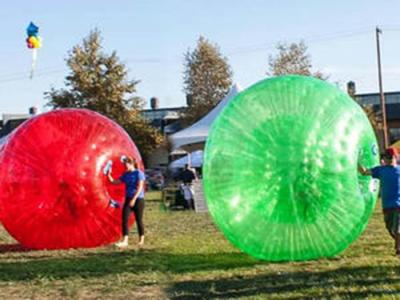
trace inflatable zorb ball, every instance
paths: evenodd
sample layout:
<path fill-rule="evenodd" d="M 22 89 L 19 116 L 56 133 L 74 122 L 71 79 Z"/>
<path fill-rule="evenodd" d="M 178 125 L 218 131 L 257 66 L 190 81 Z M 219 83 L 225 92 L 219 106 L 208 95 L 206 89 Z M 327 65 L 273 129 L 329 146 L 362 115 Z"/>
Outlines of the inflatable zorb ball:
<path fill-rule="evenodd" d="M 7 140 L 7 136 L 3 136 L 5 137 L 0 138 L 0 162 L 1 160 L 2 153 L 6 140 Z M 0 223 L 1 223 L 3 212 L 2 204 L 0 201 Z"/>
<path fill-rule="evenodd" d="M 365 114 L 358 104 L 347 95 L 332 85 L 314 78 L 298 76 L 284 76 L 264 80 L 252 86 L 235 97 L 222 112 L 212 126 L 206 145 L 204 163 L 204 187 L 208 206 L 213 219 L 228 239 L 241 250 L 257 258 L 272 261 L 303 260 L 334 256 L 348 247 L 363 231 L 374 208 L 377 195 L 376 180 L 357 174 L 357 162 L 369 168 L 378 164 L 378 151 L 375 135 Z"/>
<path fill-rule="evenodd" d="M 118 178 L 124 171 L 124 167 L 120 160 L 121 155 L 130 155 L 138 161 L 139 168 L 143 169 L 141 158 L 135 145 L 124 130 L 114 122 L 93 111 L 73 109 L 62 109 L 39 115 L 25 122 L 16 129 L 2 147 L 0 155 L 0 205 L 2 213 L 2 222 L 7 231 L 25 247 L 37 249 L 56 249 L 99 246 L 113 242 L 121 236 L 121 205 L 124 200 L 124 185 L 114 186 L 108 182 L 104 169 L 112 159 L 112 173 L 114 178 Z"/>

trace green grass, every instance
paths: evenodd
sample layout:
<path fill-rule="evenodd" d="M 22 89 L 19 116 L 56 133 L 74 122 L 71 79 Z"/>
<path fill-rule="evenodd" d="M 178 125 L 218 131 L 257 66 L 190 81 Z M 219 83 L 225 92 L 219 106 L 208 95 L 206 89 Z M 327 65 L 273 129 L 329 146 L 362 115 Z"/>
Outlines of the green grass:
<path fill-rule="evenodd" d="M 380 210 L 376 210 L 365 233 L 349 248 L 336 258 L 305 262 L 281 263 L 269 263 L 256 260 L 240 252 L 230 245 L 213 224 L 208 214 L 199 214 L 181 211 L 164 211 L 158 201 L 148 201 L 145 214 L 145 223 L 147 227 L 146 247 L 138 252 L 133 244 L 128 250 L 118 250 L 111 246 L 87 250 L 83 249 L 60 251 L 23 251 L 7 233 L 0 227 L 0 291 L 1 299 L 57 299 L 61 298 L 74 299 L 199 299 L 222 298 L 264 299 L 361 298 L 400 298 L 400 260 L 393 255 L 393 243 L 385 231 Z M 156 200 L 161 194 L 148 193 L 149 199 Z M 136 240 L 134 229 L 131 236 Z"/>
<path fill-rule="evenodd" d="M 146 192 L 146 200 L 149 201 L 161 201 L 162 193 L 161 191 L 149 191 L 151 192 Z"/>

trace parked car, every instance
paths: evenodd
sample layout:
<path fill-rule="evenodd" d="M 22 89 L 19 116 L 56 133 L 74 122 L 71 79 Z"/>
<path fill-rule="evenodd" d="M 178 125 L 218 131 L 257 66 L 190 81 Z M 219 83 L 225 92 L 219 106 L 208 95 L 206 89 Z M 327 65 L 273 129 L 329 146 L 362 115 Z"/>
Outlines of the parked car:
<path fill-rule="evenodd" d="M 161 169 L 156 169 L 147 169 L 145 170 L 146 180 L 148 184 L 148 188 L 150 189 L 161 190 L 165 185 L 165 178 Z"/>

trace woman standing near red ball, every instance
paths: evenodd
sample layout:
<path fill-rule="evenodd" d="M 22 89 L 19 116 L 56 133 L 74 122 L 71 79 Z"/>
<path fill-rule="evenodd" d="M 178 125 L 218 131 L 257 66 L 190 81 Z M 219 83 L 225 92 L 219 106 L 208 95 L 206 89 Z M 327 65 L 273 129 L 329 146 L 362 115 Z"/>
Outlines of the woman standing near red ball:
<path fill-rule="evenodd" d="M 125 200 L 122 212 L 122 230 L 123 240 L 115 244 L 118 248 L 124 248 L 128 247 L 129 221 L 130 212 L 134 213 L 139 235 L 139 240 L 138 245 L 143 247 L 144 241 L 144 234 L 143 215 L 145 203 L 144 202 L 144 188 L 145 176 L 143 172 L 137 168 L 137 162 L 131 157 L 124 157 L 122 160 L 126 170 L 120 178 L 115 180 L 112 176 L 110 170 L 107 174 L 109 181 L 113 184 L 125 184 Z"/>

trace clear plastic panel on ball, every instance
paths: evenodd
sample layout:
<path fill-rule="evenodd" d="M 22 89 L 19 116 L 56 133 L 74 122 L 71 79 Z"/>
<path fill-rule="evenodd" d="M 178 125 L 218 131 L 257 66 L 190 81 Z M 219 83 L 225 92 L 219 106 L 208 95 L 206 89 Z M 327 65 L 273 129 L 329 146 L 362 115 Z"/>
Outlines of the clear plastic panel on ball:
<path fill-rule="evenodd" d="M 124 186 L 111 186 L 102 170 L 109 160 L 113 160 L 113 175 L 116 179 L 125 170 L 120 160 L 121 155 L 131 155 L 138 161 L 141 169 L 143 169 L 140 155 L 135 145 L 124 130 L 114 122 L 92 111 L 73 109 L 63 109 L 40 115 L 25 122 L 8 138 L 0 153 L 0 199 L 3 225 L 13 237 L 26 247 L 40 249 L 54 249 L 84 247 L 94 247 L 113 242 L 121 236 L 121 210 L 115 205 L 110 205 L 111 200 L 121 204 L 124 200 Z"/>
<path fill-rule="evenodd" d="M 357 171 L 358 161 L 369 168 L 378 164 L 378 153 L 375 135 L 366 116 L 358 104 L 347 95 L 332 85 L 317 79 L 293 75 L 263 80 L 238 95 L 224 110 L 213 125 L 206 144 L 204 170 L 205 193 L 210 211 L 217 225 L 231 242 L 243 251 L 258 258 L 272 261 L 313 259 L 332 256 L 342 251 L 362 233 L 374 208 L 377 194 L 376 183 L 369 177 L 360 176 Z"/>

